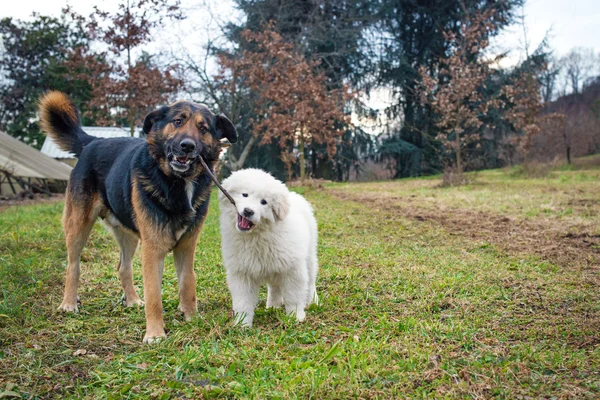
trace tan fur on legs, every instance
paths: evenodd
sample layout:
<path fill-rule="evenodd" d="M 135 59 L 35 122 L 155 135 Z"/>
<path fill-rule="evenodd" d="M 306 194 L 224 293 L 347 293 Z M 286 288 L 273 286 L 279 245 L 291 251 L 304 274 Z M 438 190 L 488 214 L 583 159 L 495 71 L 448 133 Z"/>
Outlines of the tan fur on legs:
<path fill-rule="evenodd" d="M 173 242 L 169 235 L 155 223 L 147 213 L 140 196 L 137 180 L 134 176 L 132 183 L 132 203 L 136 217 L 136 222 L 140 233 L 142 249 L 142 269 L 144 289 L 144 296 L 146 320 L 146 333 L 143 340 L 144 343 L 151 343 L 160 339 L 166 336 L 164 328 L 161 288 L 162 280 L 162 275 L 164 267 L 164 258 L 172 246 Z"/>
<path fill-rule="evenodd" d="M 151 343 L 156 340 L 165 337 L 162 303 L 161 288 L 161 274 L 164 264 L 164 257 L 166 256 L 168 249 L 161 248 L 151 241 L 142 240 L 142 267 L 144 287 L 145 314 L 146 316 L 146 333 L 144 339 L 144 343 Z"/>
<path fill-rule="evenodd" d="M 120 247 L 120 258 L 118 268 L 119 275 L 123 290 L 124 299 L 123 304 L 127 307 L 138 306 L 142 306 L 145 304 L 138 295 L 133 284 L 133 260 L 139 241 L 138 237 L 136 235 L 118 227 L 113 229 L 113 233 Z"/>
<path fill-rule="evenodd" d="M 202 226 L 200 222 L 195 229 L 185 234 L 179 241 L 173 251 L 174 257 L 174 262 L 177 274 L 179 289 L 179 297 L 180 301 L 179 310 L 184 314 L 184 318 L 189 321 L 197 312 L 196 275 L 194 271 L 194 261 L 195 247 L 198 235 Z"/>
<path fill-rule="evenodd" d="M 68 265 L 66 273 L 64 294 L 62 302 L 58 309 L 67 312 L 78 312 L 78 301 L 77 292 L 80 274 L 80 257 L 99 212 L 99 204 L 95 198 L 90 198 L 82 199 L 78 198 L 74 199 L 67 190 L 65 202 L 65 207 L 63 215 L 63 225 L 65 233 L 68 256 Z"/>

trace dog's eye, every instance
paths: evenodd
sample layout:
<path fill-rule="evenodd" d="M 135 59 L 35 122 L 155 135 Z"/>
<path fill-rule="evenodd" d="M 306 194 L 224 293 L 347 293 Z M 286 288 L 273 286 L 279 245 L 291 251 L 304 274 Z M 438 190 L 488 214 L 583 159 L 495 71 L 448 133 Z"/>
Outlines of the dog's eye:
<path fill-rule="evenodd" d="M 200 126 L 199 128 L 200 132 L 204 134 L 205 133 L 207 132 L 207 128 L 204 126 Z"/>
<path fill-rule="evenodd" d="M 262 199 L 261 202 L 262 205 L 267 205 L 267 201 L 264 199 Z"/>
<path fill-rule="evenodd" d="M 248 194 L 246 193 L 242 193 L 243 198 L 244 197 L 248 197 Z"/>
<path fill-rule="evenodd" d="M 180 118 L 176 119 L 175 120 L 174 118 L 173 123 L 175 127 L 180 127 L 182 124 L 183 120 Z"/>

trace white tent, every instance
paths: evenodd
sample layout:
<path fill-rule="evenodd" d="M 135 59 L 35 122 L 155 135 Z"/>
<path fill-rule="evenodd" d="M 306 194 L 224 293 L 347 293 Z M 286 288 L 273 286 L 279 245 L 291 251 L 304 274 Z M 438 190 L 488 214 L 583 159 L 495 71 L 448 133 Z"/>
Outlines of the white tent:
<path fill-rule="evenodd" d="M 26 188 L 36 187 L 48 191 L 48 183 L 51 181 L 57 181 L 65 183 L 69 179 L 72 168 L 65 164 L 57 161 L 35 149 L 3 132 L 0 132 L 0 193 L 15 194 Z"/>

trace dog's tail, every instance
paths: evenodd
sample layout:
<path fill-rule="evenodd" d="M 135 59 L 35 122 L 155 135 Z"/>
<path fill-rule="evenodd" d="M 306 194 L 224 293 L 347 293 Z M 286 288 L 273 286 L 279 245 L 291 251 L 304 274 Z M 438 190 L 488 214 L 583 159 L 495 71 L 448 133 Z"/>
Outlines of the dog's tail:
<path fill-rule="evenodd" d="M 63 93 L 59 91 L 50 91 L 41 97 L 39 102 L 40 124 L 43 130 L 57 143 L 58 147 L 64 151 L 74 153 L 76 157 L 80 156 L 84 146 L 88 144 L 96 138 L 87 134 L 81 129 L 81 124 L 79 114 L 77 109 L 71 100 Z"/>

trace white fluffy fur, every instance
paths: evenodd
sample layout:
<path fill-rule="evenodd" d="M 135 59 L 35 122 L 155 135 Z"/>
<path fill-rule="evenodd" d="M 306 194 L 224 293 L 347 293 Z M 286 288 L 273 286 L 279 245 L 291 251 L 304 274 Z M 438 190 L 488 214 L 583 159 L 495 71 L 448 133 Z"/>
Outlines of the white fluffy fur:
<path fill-rule="evenodd" d="M 277 307 L 284 306 L 288 314 L 295 313 L 297 320 L 302 321 L 305 317 L 305 308 L 312 302 L 318 302 L 315 283 L 318 269 L 317 256 L 317 225 L 311 205 L 300 195 L 289 191 L 285 185 L 266 172 L 258 169 L 246 169 L 235 172 L 223 182 L 223 186 L 231 195 L 237 204 L 235 208 L 223 194 L 219 192 L 223 260 L 227 273 L 227 281 L 232 298 L 233 308 L 237 321 L 243 326 L 252 327 L 255 308 L 257 304 L 260 285 L 266 283 L 268 287 L 267 307 Z M 254 211 L 254 215 L 248 218 L 255 225 L 251 231 L 241 231 L 238 227 L 238 213 L 243 214 L 245 207 Z M 260 204 L 263 199 L 267 201 L 266 205 Z"/>

